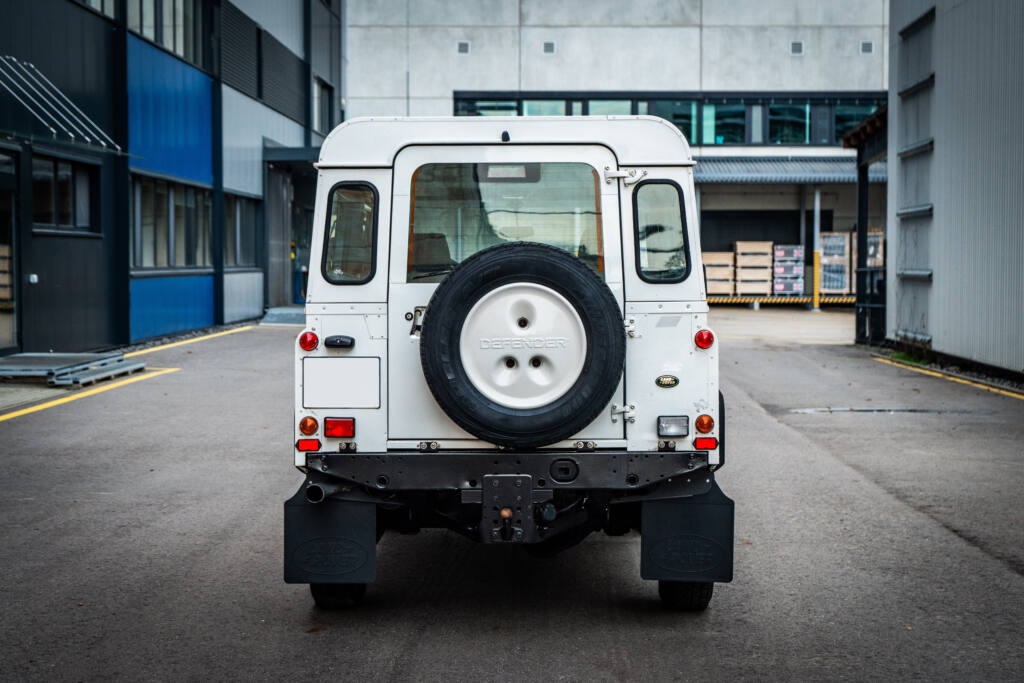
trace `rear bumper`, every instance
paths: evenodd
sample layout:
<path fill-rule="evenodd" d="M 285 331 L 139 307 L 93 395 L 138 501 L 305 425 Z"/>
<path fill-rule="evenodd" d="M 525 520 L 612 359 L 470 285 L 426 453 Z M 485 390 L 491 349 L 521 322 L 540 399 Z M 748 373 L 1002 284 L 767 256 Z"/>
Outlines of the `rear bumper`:
<path fill-rule="evenodd" d="M 712 480 L 707 451 L 663 451 L 641 452 L 613 451 L 554 451 L 514 452 L 497 450 L 390 453 L 321 452 L 306 454 L 306 467 L 311 481 L 332 482 L 332 497 L 350 500 L 357 491 L 366 495 L 392 497 L 399 492 L 444 491 L 459 491 L 463 503 L 482 503 L 484 477 L 496 475 L 514 475 L 529 478 L 533 502 L 544 502 L 558 490 L 607 491 L 635 498 L 644 497 L 655 489 L 672 488 L 671 497 L 701 494 L 709 490 Z"/>

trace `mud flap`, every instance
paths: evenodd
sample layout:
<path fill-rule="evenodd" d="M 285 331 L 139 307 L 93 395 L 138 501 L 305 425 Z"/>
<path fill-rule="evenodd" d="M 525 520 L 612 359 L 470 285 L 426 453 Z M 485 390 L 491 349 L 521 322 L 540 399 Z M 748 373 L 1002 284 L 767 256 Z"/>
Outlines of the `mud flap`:
<path fill-rule="evenodd" d="M 733 554 L 734 502 L 723 493 L 714 481 L 708 493 L 698 496 L 665 500 L 647 501 L 642 504 L 642 518 L 641 575 L 643 579 L 702 582 L 728 582 L 732 580 Z"/>
<path fill-rule="evenodd" d="M 304 496 L 305 484 L 284 505 L 284 578 L 287 583 L 369 583 L 375 580 L 376 505 L 372 503 L 342 501 L 329 498 L 318 504 L 309 503 Z"/>

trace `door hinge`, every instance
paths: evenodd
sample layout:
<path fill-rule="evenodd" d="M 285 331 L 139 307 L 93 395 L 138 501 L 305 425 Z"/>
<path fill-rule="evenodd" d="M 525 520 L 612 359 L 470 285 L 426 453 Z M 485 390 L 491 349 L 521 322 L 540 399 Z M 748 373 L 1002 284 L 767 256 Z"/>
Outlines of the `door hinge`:
<path fill-rule="evenodd" d="M 618 422 L 617 415 L 622 415 L 625 422 L 631 423 L 635 423 L 636 420 L 635 413 L 637 406 L 633 404 L 624 405 L 612 404 L 610 412 L 611 414 L 611 420 L 614 424 Z"/>
<path fill-rule="evenodd" d="M 637 338 L 641 336 L 637 329 L 635 319 L 629 318 L 624 320 L 624 326 L 625 334 L 630 338 Z"/>
<path fill-rule="evenodd" d="M 614 169 L 607 165 L 604 169 L 604 176 L 606 184 L 611 184 L 617 179 L 622 179 L 624 185 L 629 186 L 638 182 L 647 175 L 647 169 L 630 169 L 626 170 Z"/>

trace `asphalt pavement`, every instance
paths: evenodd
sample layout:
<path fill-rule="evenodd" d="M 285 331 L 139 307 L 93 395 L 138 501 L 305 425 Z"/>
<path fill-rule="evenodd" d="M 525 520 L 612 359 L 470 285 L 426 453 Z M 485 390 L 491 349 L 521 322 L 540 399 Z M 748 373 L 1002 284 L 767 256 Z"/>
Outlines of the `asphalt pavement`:
<path fill-rule="evenodd" d="M 718 587 L 707 613 L 683 616 L 661 610 L 655 585 L 639 578 L 639 538 L 596 536 L 550 560 L 531 559 L 521 548 L 477 545 L 445 530 L 385 536 L 378 547 L 378 577 L 361 608 L 330 614 L 315 609 L 305 586 L 282 583 L 282 504 L 303 480 L 291 464 L 294 327 L 259 327 L 146 354 L 154 376 L 0 422 L 0 677 L 4 680 L 443 680 L 771 680 L 1024 680 L 1024 446 L 1024 400 L 881 363 L 859 348 L 842 344 L 853 333 L 850 315 L 731 310 L 715 313 L 729 426 L 728 463 L 718 476 L 723 490 L 736 501 L 735 580 Z"/>

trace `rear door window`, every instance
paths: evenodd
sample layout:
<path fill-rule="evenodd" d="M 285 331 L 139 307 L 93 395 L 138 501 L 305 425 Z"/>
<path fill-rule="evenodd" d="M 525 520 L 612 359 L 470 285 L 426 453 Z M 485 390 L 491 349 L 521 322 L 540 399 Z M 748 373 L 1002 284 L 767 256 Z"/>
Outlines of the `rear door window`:
<path fill-rule="evenodd" d="M 634 193 L 634 218 L 636 246 L 637 273 L 644 281 L 654 283 L 678 283 L 689 275 L 688 249 L 682 191 L 676 183 L 666 180 L 640 182 Z"/>
<path fill-rule="evenodd" d="M 412 176 L 407 282 L 437 282 L 467 257 L 490 246 L 517 241 L 539 242 L 561 248 L 576 256 L 602 276 L 604 269 L 599 177 L 596 170 L 586 163 L 556 162 L 530 163 L 438 163 L 419 166 Z"/>
<path fill-rule="evenodd" d="M 377 193 L 374 187 L 365 183 L 340 183 L 332 188 L 328 200 L 328 219 L 324 243 L 323 276 L 329 283 L 341 285 L 361 284 L 371 280 L 375 272 Z"/>

